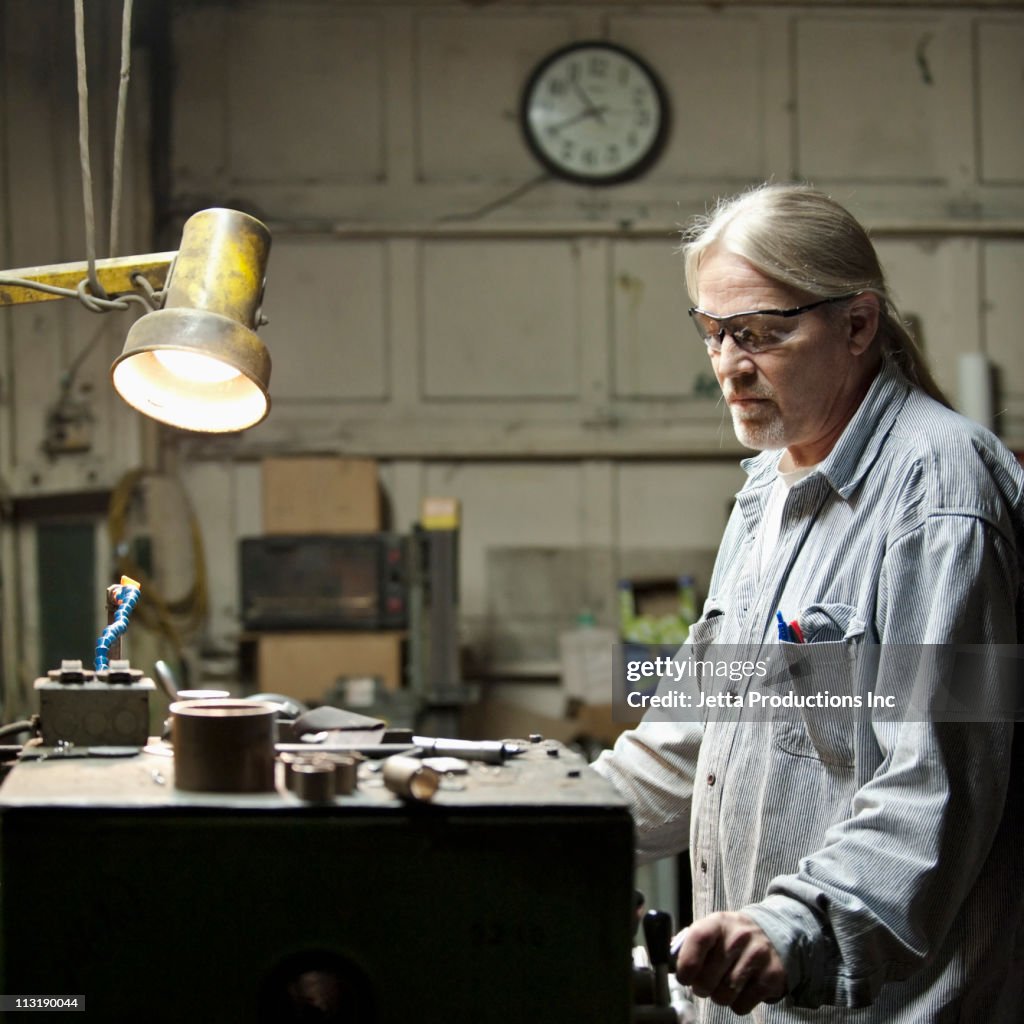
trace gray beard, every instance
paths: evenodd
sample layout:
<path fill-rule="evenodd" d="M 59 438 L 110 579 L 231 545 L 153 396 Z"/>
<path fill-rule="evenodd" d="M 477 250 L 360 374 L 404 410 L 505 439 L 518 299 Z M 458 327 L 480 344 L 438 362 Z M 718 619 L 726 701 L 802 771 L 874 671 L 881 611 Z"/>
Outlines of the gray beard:
<path fill-rule="evenodd" d="M 785 448 L 787 444 L 781 417 L 776 414 L 767 420 L 757 420 L 741 419 L 738 412 L 732 412 L 734 431 L 740 443 L 745 447 L 755 450 L 772 450 Z"/>

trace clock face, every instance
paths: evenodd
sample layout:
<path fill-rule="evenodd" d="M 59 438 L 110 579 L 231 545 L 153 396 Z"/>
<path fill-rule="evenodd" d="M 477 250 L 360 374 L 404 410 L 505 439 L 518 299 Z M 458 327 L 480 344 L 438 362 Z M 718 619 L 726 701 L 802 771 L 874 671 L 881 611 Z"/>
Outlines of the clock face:
<path fill-rule="evenodd" d="M 538 65 L 526 85 L 521 106 L 521 122 L 526 139 L 535 156 L 552 172 L 579 183 L 610 184 L 634 178 L 651 164 L 663 147 L 667 125 L 667 105 L 663 89 L 654 73 L 639 57 L 620 47 L 602 42 L 575 43 L 556 51 Z"/>

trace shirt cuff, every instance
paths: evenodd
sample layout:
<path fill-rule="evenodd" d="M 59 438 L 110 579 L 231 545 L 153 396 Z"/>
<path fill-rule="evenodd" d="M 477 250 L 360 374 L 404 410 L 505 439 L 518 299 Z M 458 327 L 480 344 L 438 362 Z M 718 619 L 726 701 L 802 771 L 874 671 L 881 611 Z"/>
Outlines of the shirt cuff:
<path fill-rule="evenodd" d="M 761 901 L 742 908 L 741 912 L 751 918 L 764 932 L 782 960 L 787 978 L 787 1000 L 797 1007 L 815 1008 L 832 1001 L 838 957 L 836 946 L 820 917 L 804 904 L 787 896 L 773 893 Z"/>

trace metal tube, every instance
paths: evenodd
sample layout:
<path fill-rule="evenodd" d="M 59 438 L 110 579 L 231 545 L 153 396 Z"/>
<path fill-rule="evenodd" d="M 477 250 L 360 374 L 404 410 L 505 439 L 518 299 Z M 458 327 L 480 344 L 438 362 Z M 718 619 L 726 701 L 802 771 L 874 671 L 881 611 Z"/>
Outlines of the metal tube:
<path fill-rule="evenodd" d="M 385 786 L 392 792 L 403 799 L 427 802 L 432 799 L 440 783 L 440 778 L 437 772 L 426 766 L 418 758 L 402 755 L 395 755 L 386 759 L 382 766 L 382 775 Z"/>

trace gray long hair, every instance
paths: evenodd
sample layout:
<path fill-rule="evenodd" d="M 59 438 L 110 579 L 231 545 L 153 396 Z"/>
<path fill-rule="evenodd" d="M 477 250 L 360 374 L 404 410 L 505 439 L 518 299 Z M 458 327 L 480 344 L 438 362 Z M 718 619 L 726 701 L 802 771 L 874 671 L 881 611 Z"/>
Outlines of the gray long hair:
<path fill-rule="evenodd" d="M 880 298 L 880 318 L 876 342 L 885 358 L 896 364 L 908 379 L 944 405 L 951 405 L 934 379 L 923 355 L 892 301 L 881 265 L 866 231 L 848 211 L 825 194 L 803 184 L 766 184 L 731 198 L 720 200 L 712 213 L 697 219 L 684 237 L 683 252 L 687 288 L 696 303 L 699 263 L 711 245 L 720 244 L 728 251 L 743 257 L 765 276 L 798 289 L 814 299 L 830 298 L 868 290 Z"/>

